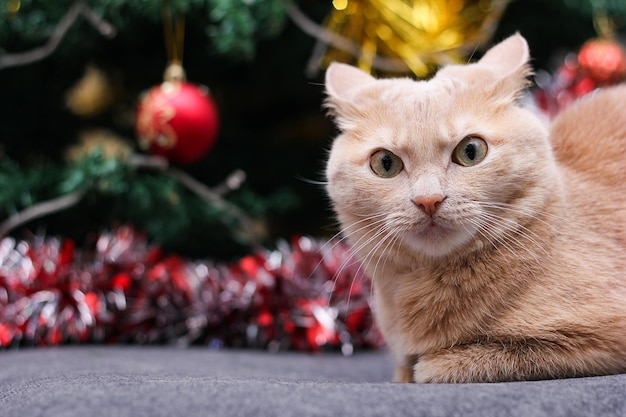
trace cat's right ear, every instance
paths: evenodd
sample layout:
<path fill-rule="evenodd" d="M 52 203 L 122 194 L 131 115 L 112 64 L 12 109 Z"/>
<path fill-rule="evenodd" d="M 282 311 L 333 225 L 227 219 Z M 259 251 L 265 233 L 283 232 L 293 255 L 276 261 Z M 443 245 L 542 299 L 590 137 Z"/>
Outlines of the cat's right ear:
<path fill-rule="evenodd" d="M 334 118 L 340 130 L 345 131 L 350 129 L 357 125 L 360 114 L 358 104 L 355 97 L 362 87 L 376 81 L 376 79 L 369 74 L 355 67 L 346 64 L 336 63 L 332 63 L 326 71 L 325 82 L 327 97 L 325 102 L 325 106 Z"/>
<path fill-rule="evenodd" d="M 492 68 L 501 75 L 505 76 L 523 69 L 528 65 L 529 57 L 529 48 L 526 40 L 518 33 L 516 33 L 489 49 L 479 61 L 480 64 L 486 65 Z"/>
<path fill-rule="evenodd" d="M 325 84 L 327 93 L 330 99 L 334 99 L 349 102 L 354 98 L 354 94 L 363 86 L 376 80 L 369 74 L 355 67 L 345 64 L 334 62 L 327 69 L 325 77 Z"/>

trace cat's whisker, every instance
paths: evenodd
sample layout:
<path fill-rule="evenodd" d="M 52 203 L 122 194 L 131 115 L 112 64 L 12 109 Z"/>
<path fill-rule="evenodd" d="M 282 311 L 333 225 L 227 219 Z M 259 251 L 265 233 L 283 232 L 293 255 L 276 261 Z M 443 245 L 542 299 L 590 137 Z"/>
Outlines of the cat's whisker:
<path fill-rule="evenodd" d="M 547 256 L 551 256 L 542 243 L 543 238 L 523 224 L 518 220 L 499 215 L 490 210 L 483 213 L 483 217 L 490 217 L 491 222 L 500 226 L 504 232 L 516 233 L 527 240 L 542 251 Z M 532 209 L 530 214 L 528 210 L 518 208 L 507 203 L 499 203 L 474 201 L 483 208 L 499 210 L 523 216 L 524 218 L 528 218 L 546 225 L 553 230 L 557 229 L 555 225 L 539 217 L 540 216 L 560 218 L 550 213 Z M 516 245 L 518 246 L 527 249 L 524 245 Z"/>
<path fill-rule="evenodd" d="M 340 230 L 329 238 L 318 248 L 318 252 L 321 254 L 321 258 L 313 268 L 308 278 L 312 277 L 325 260 L 328 255 L 332 253 L 336 246 L 344 242 L 350 235 L 345 235 L 344 231 Z M 343 270 L 352 263 L 351 261 L 359 262 L 356 258 L 355 252 L 351 250 L 348 258 L 343 260 L 340 266 L 332 278 L 332 285 L 328 293 L 327 305 L 329 306 L 338 280 Z M 368 227 L 369 227 L 372 219 L 379 218 L 379 220 L 373 224 L 379 223 L 385 214 L 377 214 L 362 219 L 350 225 L 353 226 L 360 224 L 365 224 L 352 232 L 355 233 Z M 326 292 L 326 289 L 322 288 L 320 292 Z M 356 277 L 359 274 L 355 274 Z"/>
<path fill-rule="evenodd" d="M 362 259 L 358 268 L 352 280 L 349 290 L 347 300 L 348 307 L 349 305 L 352 291 L 355 279 L 360 274 L 362 270 L 366 269 L 365 265 L 366 261 L 368 266 L 370 265 L 373 254 L 378 251 L 379 247 L 394 233 L 386 233 L 390 227 L 386 225 L 381 229 L 377 231 L 377 233 L 365 242 L 363 246 L 369 245 L 371 241 L 381 236 L 382 237 L 368 252 Z M 364 272 L 364 275 L 368 276 L 369 275 Z"/>
<path fill-rule="evenodd" d="M 376 272 L 378 264 L 382 258 L 388 258 L 385 255 L 388 249 L 391 242 L 395 239 L 398 234 L 398 227 L 387 226 L 379 231 L 378 236 L 383 236 L 369 251 L 365 258 L 368 262 L 368 266 L 371 265 L 371 261 L 375 253 L 380 252 L 380 257 L 379 255 L 374 268 Z M 387 244 L 384 249 L 378 251 L 386 242 Z"/>
<path fill-rule="evenodd" d="M 502 254 L 500 248 L 506 249 L 509 254 L 515 257 L 517 253 L 516 248 L 523 250 L 528 253 L 536 259 L 536 254 L 523 244 L 510 233 L 505 233 L 507 229 L 503 230 L 501 226 L 499 229 L 493 219 L 483 216 L 481 221 L 473 219 L 469 219 L 470 223 L 474 225 L 478 233 L 486 239 L 496 250 Z"/>
<path fill-rule="evenodd" d="M 334 249 L 336 245 L 337 245 L 347 240 L 350 235 L 345 234 L 346 230 L 351 228 L 356 225 L 360 224 L 364 224 L 366 225 L 353 232 L 357 232 L 369 226 L 369 222 L 376 217 L 367 217 L 369 218 L 364 218 L 358 221 L 353 223 L 349 226 L 344 229 L 340 230 L 329 238 L 320 248 L 320 250 L 324 250 L 332 243 L 330 250 Z"/>
<path fill-rule="evenodd" d="M 326 181 L 316 180 L 300 176 L 299 176 L 294 177 L 298 180 L 303 182 L 306 183 L 314 185 L 325 187 L 328 185 L 328 181 Z"/>
<path fill-rule="evenodd" d="M 585 227 L 585 225 L 573 219 L 536 208 L 521 208 L 509 203 L 475 201 L 472 201 L 484 208 L 488 208 L 510 212 L 515 214 L 519 214 L 524 217 L 528 217 L 534 220 L 538 221 L 554 230 L 556 229 L 556 223 L 552 223 L 546 220 L 551 220 L 558 222 L 562 222 L 567 221 L 571 226 Z M 542 217 L 548 219 L 544 220 Z"/>
<path fill-rule="evenodd" d="M 361 271 L 370 267 L 373 258 L 377 257 L 376 263 L 373 270 L 376 271 L 380 260 L 384 258 L 386 263 L 387 258 L 386 254 L 389 250 L 390 246 L 399 238 L 401 227 L 391 225 L 397 223 L 397 219 L 391 219 L 385 218 L 373 223 L 373 225 L 378 225 L 384 219 L 384 226 L 374 231 L 372 235 L 367 240 L 361 241 L 365 235 L 356 241 L 353 249 L 355 253 L 360 251 L 364 248 L 369 246 L 374 240 L 379 239 L 368 251 L 362 258 L 359 266 L 351 284 L 348 299 L 349 304 L 351 293 L 356 277 L 360 275 Z M 370 280 L 370 285 L 373 285 L 373 279 L 364 271 L 364 275 L 368 276 Z M 384 244 L 384 249 L 380 250 Z"/>
<path fill-rule="evenodd" d="M 470 218 L 469 222 L 475 227 L 476 232 L 480 234 L 483 238 L 489 242 L 496 251 L 502 254 L 501 249 L 502 248 L 506 250 L 511 254 L 514 254 L 514 250 L 510 247 L 508 242 L 502 237 L 491 231 L 490 224 L 476 220 Z"/>
<path fill-rule="evenodd" d="M 374 277 L 376 276 L 376 272 L 378 269 L 378 264 L 383 257 L 384 259 L 382 267 L 384 271 L 386 264 L 390 257 L 385 254 L 390 252 L 398 240 L 400 240 L 400 234 L 396 231 L 395 233 L 391 234 L 391 238 L 389 239 L 387 244 L 383 250 L 383 255 L 378 259 L 377 263 L 374 268 L 374 273 L 372 274 L 370 286 L 371 286 L 370 291 L 373 292 Z"/>
<path fill-rule="evenodd" d="M 352 247 L 354 252 L 360 252 L 363 248 L 367 246 L 382 233 L 388 230 L 389 226 L 385 224 L 387 219 L 383 218 L 378 220 L 351 232 L 348 236 L 350 236 L 369 228 L 370 230 L 367 231 L 353 243 Z M 381 225 L 382 223 L 383 227 L 379 228 L 377 226 Z M 367 240 L 362 240 L 365 238 Z"/>
<path fill-rule="evenodd" d="M 374 279 L 377 274 L 378 267 L 381 259 L 384 259 L 382 268 L 384 269 L 387 261 L 391 257 L 386 255 L 392 250 L 393 245 L 400 239 L 400 233 L 403 227 L 397 226 L 390 230 L 383 229 L 379 230 L 379 235 L 384 234 L 383 238 L 372 248 L 364 258 L 362 265 L 365 265 L 365 260 L 367 260 L 369 266 L 371 264 L 371 260 L 376 252 L 380 252 L 380 256 L 377 256 L 376 264 L 374 266 L 372 276 L 368 276 L 370 283 L 370 294 L 373 294 Z M 385 247 L 379 250 L 383 245 L 384 243 Z"/>
<path fill-rule="evenodd" d="M 311 278 L 326 259 L 327 255 L 332 253 L 336 246 L 344 242 L 346 238 L 341 236 L 343 232 L 339 231 L 326 240 L 326 242 L 317 249 L 321 256 L 320 260 L 316 264 L 313 268 L 308 278 Z M 333 284 L 329 292 L 328 305 L 330 304 L 330 300 L 333 292 L 335 288 L 338 277 L 338 273 L 336 273 L 332 280 Z M 322 289 L 319 291 L 323 292 L 326 290 Z"/>
<path fill-rule="evenodd" d="M 384 259 L 382 267 L 384 271 L 387 260 L 390 258 L 387 254 L 390 250 L 390 247 L 394 245 L 399 239 L 398 227 L 396 227 L 392 233 L 388 234 L 385 239 L 386 243 L 385 247 L 381 250 L 381 256 L 377 260 L 376 264 L 374 266 L 374 271 L 373 275 L 375 276 L 381 259 Z"/>
<path fill-rule="evenodd" d="M 499 247 L 497 243 L 499 241 L 498 237 L 491 234 L 488 229 L 483 226 L 485 226 L 484 222 L 481 222 L 477 220 L 471 218 L 467 220 L 474 228 L 470 230 L 466 225 L 462 223 L 461 226 L 464 230 L 470 234 L 477 233 L 483 237 L 494 249 L 499 251 Z"/>
<path fill-rule="evenodd" d="M 537 262 L 538 260 L 537 255 L 529 248 L 520 241 L 512 232 L 516 232 L 512 225 L 503 225 L 500 219 L 488 216 L 483 214 L 482 219 L 484 220 L 481 224 L 481 229 L 478 229 L 488 233 L 498 242 L 504 247 L 513 255 L 516 253 L 515 248 L 523 250 L 533 257 Z"/>
<path fill-rule="evenodd" d="M 540 242 L 541 238 L 537 233 L 531 230 L 512 219 L 497 215 L 493 213 L 484 213 L 482 217 L 489 219 L 496 225 L 502 227 L 504 233 L 512 239 L 519 243 L 517 238 L 515 238 L 515 233 L 526 239 L 540 250 L 547 256 L 551 255 Z M 525 245 L 520 244 L 519 247 L 525 247 Z"/>
<path fill-rule="evenodd" d="M 346 231 L 356 225 L 360 224 L 364 224 L 366 225 L 350 232 L 352 233 L 356 233 L 370 226 L 370 222 L 377 217 L 381 218 L 385 215 L 379 214 L 381 215 L 377 215 L 366 217 L 358 221 L 353 223 L 345 228 L 339 231 L 332 236 L 320 247 L 320 251 L 325 250 L 332 242 L 332 245 L 329 250 L 333 249 L 339 244 L 343 242 L 349 238 L 351 234 L 346 234 Z"/>
<path fill-rule="evenodd" d="M 345 240 L 368 229 L 375 230 L 380 224 L 384 224 L 387 219 L 381 216 L 377 220 L 373 221 L 376 217 L 365 219 L 355 222 L 343 229 L 342 234 L 342 240 Z M 357 247 L 359 241 L 367 234 L 363 232 L 363 236 L 353 243 L 353 248 Z M 357 225 L 361 225 L 356 229 L 352 228 Z"/>
<path fill-rule="evenodd" d="M 328 301 L 329 305 L 336 287 L 337 281 L 345 269 L 356 259 L 356 255 L 361 249 L 369 244 L 376 236 L 376 234 L 363 242 L 363 238 L 367 236 L 367 231 L 352 244 L 351 254 L 347 259 L 343 261 L 335 274 L 332 286 L 329 292 Z M 371 222 L 371 219 L 363 219 L 353 223 L 343 231 L 341 241 L 345 240 L 354 235 L 366 229 L 376 226 L 385 222 L 385 218 L 381 215 L 376 215 L 371 218 L 378 218 L 378 220 Z M 357 225 L 369 221 L 371 223 L 366 223 L 365 226 L 361 226 L 355 230 L 348 230 L 353 226 Z M 355 262 L 359 262 L 359 267 L 355 276 L 357 276 L 361 269 L 363 263 L 358 261 Z"/>

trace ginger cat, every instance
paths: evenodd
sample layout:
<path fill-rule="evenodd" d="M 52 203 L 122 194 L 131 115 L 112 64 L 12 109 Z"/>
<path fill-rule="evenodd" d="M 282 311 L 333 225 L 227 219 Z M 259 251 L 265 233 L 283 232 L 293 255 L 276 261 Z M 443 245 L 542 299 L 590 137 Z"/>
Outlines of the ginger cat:
<path fill-rule="evenodd" d="M 429 82 L 406 79 L 377 79 L 346 64 L 332 64 L 326 74 L 327 105 L 341 132 L 334 141 L 327 166 L 327 190 L 345 235 L 373 282 L 375 316 L 396 363 L 395 380 L 406 382 L 485 382 L 573 377 L 626 372 L 626 86 L 614 87 L 586 97 L 562 112 L 548 130 L 535 114 L 519 105 L 530 72 L 528 45 L 522 36 L 514 35 L 490 49 L 476 64 L 444 66 Z"/>

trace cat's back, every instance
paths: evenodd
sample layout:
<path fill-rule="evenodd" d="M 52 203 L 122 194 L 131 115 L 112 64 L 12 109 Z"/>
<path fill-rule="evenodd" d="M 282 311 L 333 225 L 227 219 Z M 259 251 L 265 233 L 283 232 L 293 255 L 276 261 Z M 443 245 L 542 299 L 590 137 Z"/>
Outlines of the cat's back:
<path fill-rule="evenodd" d="M 598 248 L 608 245 L 614 248 L 599 251 L 603 253 L 613 253 L 611 262 L 621 262 L 621 270 L 626 272 L 626 94 L 626 84 L 602 90 L 575 103 L 563 111 L 555 120 L 551 128 L 551 140 L 562 178 L 568 223 L 568 232 L 573 240 L 587 242 L 580 245 L 574 252 L 586 252 L 589 245 Z"/>
<path fill-rule="evenodd" d="M 626 191 L 626 84 L 605 89 L 584 97 L 561 112 L 554 121 L 551 128 L 551 142 L 558 162 L 572 171 L 582 174 L 587 180 L 599 182 L 606 186 Z"/>

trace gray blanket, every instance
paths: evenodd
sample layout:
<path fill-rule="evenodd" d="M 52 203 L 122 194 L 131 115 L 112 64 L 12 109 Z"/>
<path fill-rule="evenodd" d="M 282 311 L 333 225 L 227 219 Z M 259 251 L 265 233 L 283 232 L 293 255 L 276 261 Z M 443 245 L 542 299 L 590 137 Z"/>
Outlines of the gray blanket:
<path fill-rule="evenodd" d="M 212 351 L 200 348 L 79 346 L 73 347 L 30 349 L 0 352 L 0 417 L 66 416 L 128 416 L 136 417 L 151 416 L 244 416 L 257 417 L 272 416 L 293 417 L 320 416 L 360 417 L 377 416 L 527 416 L 531 417 L 626 416 L 626 375 L 530 382 L 483 384 L 433 385 L 398 384 L 390 382 L 391 368 L 385 352 L 358 352 L 350 358 L 337 354 L 273 353 L 234 350 Z"/>

